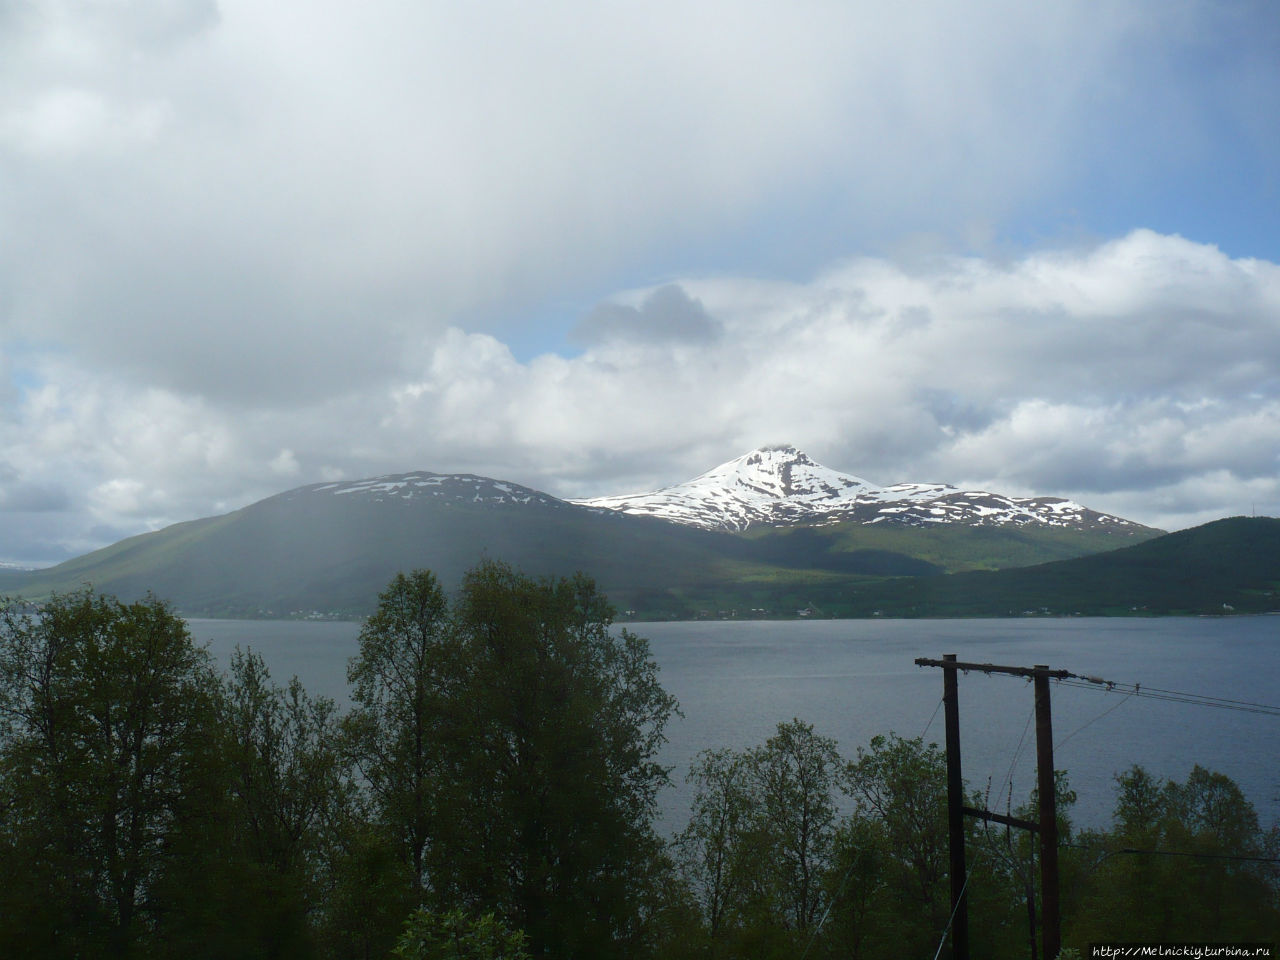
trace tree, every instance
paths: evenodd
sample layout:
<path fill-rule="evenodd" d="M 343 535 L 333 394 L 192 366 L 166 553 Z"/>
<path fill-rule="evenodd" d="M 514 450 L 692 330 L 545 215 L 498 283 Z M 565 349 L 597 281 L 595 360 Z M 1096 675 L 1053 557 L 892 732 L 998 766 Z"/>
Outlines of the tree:
<path fill-rule="evenodd" d="M 295 676 L 284 689 L 273 682 L 260 654 L 237 649 L 232 657 L 222 726 L 230 741 L 228 748 L 233 788 L 245 834 L 245 842 L 256 861 L 268 865 L 280 873 L 307 878 L 315 873 L 324 843 L 322 836 L 341 812 L 350 783 L 339 752 L 336 705 L 330 698 L 311 698 Z"/>
<path fill-rule="evenodd" d="M 409 575 L 398 574 L 380 596 L 377 609 L 359 632 L 359 651 L 347 669 L 354 707 L 343 723 L 347 748 L 369 792 L 375 818 L 388 833 L 410 870 L 420 898 L 429 881 L 426 865 L 438 803 L 437 768 L 441 760 L 441 726 L 444 703 L 454 679 L 449 660 L 451 633 L 446 599 L 433 573 L 418 570 Z"/>
<path fill-rule="evenodd" d="M 855 800 L 856 816 L 876 822 L 891 861 L 886 879 L 911 914 L 928 916 L 933 925 L 945 924 L 948 913 L 948 840 L 946 810 L 946 762 L 935 744 L 924 745 L 922 738 L 906 739 L 892 734 L 873 737 L 867 749 L 860 748 L 847 773 L 849 790 Z"/>
<path fill-rule="evenodd" d="M 744 849 L 751 808 L 747 763 L 741 754 L 725 749 L 701 751 L 686 778 L 695 788 L 689 823 L 676 839 L 675 846 L 680 855 L 680 865 L 698 904 L 710 941 L 712 956 L 716 955 L 728 930 L 739 918 L 744 906 L 744 895 L 749 879 Z"/>
<path fill-rule="evenodd" d="M 157 938 L 168 913 L 161 893 L 177 864 L 173 852 L 182 833 L 197 830 L 216 794 L 208 778 L 216 748 L 213 730 L 220 688 L 206 653 L 193 645 L 184 623 L 154 596 L 130 605 L 86 591 L 53 597 L 37 609 L 21 601 L 6 601 L 0 617 L 0 763 L 5 814 L 0 853 L 8 877 L 23 876 L 23 884 L 6 883 L 0 909 L 0 951 L 7 956 L 129 955 L 141 944 Z"/>
<path fill-rule="evenodd" d="M 491 911 L 512 927 L 526 931 L 532 954 L 553 953 L 564 958 L 633 955 L 651 933 L 652 891 L 662 878 L 661 844 L 652 831 L 658 791 L 669 779 L 655 758 L 676 703 L 662 689 L 645 641 L 627 632 L 611 633 L 612 608 L 587 577 L 533 580 L 500 563 L 484 563 L 468 573 L 451 611 L 432 574 L 421 571 L 394 579 L 360 636 L 360 651 L 348 670 L 356 706 L 346 726 L 348 741 L 368 789 L 377 820 L 401 844 L 424 903 L 443 914 L 460 907 L 476 915 Z"/>
<path fill-rule="evenodd" d="M 778 725 L 776 734 L 748 755 L 756 797 L 754 830 L 771 869 L 764 874 L 772 889 L 772 898 L 781 910 L 784 926 L 795 931 L 807 931 L 819 918 L 826 901 L 822 877 L 829 863 L 835 831 L 836 808 L 835 799 L 841 765 L 835 741 L 815 733 L 813 726 L 797 719 Z"/>
<path fill-rule="evenodd" d="M 404 919 L 421 902 L 421 893 L 400 849 L 391 843 L 385 830 L 357 819 L 339 834 L 340 844 L 333 862 L 333 883 L 329 890 L 321 930 L 327 956 L 340 960 L 381 960 L 389 955 L 402 931 Z"/>
<path fill-rule="evenodd" d="M 409 918 L 392 954 L 398 960 L 530 960 L 525 947 L 526 939 L 522 931 L 512 931 L 490 912 L 472 920 L 457 909 L 442 914 L 420 909 Z"/>
<path fill-rule="evenodd" d="M 1184 783 L 1160 780 L 1136 765 L 1117 777 L 1118 792 L 1111 831 L 1088 838 L 1099 851 L 1085 880 L 1087 884 L 1080 908 L 1066 928 L 1070 939 L 1078 944 L 1096 940 L 1189 938 L 1268 940 L 1280 935 L 1280 872 L 1266 859 L 1280 856 L 1280 830 L 1262 831 L 1254 808 L 1230 778 L 1196 765 Z"/>
<path fill-rule="evenodd" d="M 513 926 L 527 931 L 533 955 L 549 951 L 566 958 L 635 954 L 648 934 L 645 903 L 659 871 L 661 846 L 652 829 L 659 789 L 670 781 L 655 758 L 676 701 L 662 690 L 646 641 L 624 630 L 617 637 L 610 631 L 613 609 L 586 576 L 535 581 L 499 563 L 483 563 L 466 575 L 456 609 L 460 667 L 444 742 L 450 822 L 439 837 L 438 889 L 477 909 L 495 909 Z"/>
<path fill-rule="evenodd" d="M 721 750 L 701 753 L 689 777 L 696 787 L 690 823 L 677 839 L 683 871 L 703 912 L 711 954 L 792 955 L 821 918 L 829 898 L 827 875 L 836 832 L 836 793 L 842 768 L 834 741 L 817 734 L 811 725 L 795 720 L 777 725 L 777 732 L 762 745 L 744 752 Z"/>
<path fill-rule="evenodd" d="M 352 790 L 348 768 L 340 753 L 337 711 L 332 699 L 309 697 L 295 676 L 285 689 L 274 683 L 260 655 L 238 649 L 233 654 L 221 718 L 225 760 L 231 795 L 231 840 L 236 848 L 226 854 L 244 860 L 239 880 L 257 890 L 257 909 L 240 911 L 242 928 L 250 918 L 259 918 L 261 938 L 299 955 L 315 952 L 313 926 L 328 894 L 337 834 L 346 821 Z"/>
<path fill-rule="evenodd" d="M 843 874 L 854 872 L 833 911 L 832 936 L 840 939 L 855 957 L 875 957 L 928 952 L 949 918 L 948 850 L 945 759 L 935 744 L 925 744 L 921 738 L 907 739 L 891 734 L 874 736 L 866 748 L 858 748 L 855 760 L 846 768 L 846 788 L 855 802 L 852 816 L 841 828 L 834 856 Z"/>
<path fill-rule="evenodd" d="M 837 848 L 842 890 L 834 913 L 833 935 L 845 942 L 847 954 L 859 957 L 895 957 L 906 953 L 932 953 L 951 916 L 946 759 L 936 744 L 892 734 L 874 736 L 866 748 L 860 748 L 846 772 L 847 787 L 856 804 L 852 817 L 842 828 Z M 966 816 L 965 835 L 970 946 L 976 956 L 1020 955 L 1026 942 L 1026 884 L 1019 882 L 1018 869 L 1030 860 L 1020 845 L 1025 839 Z M 966 792 L 966 804 L 979 808 L 989 806 L 979 793 Z M 1060 813 L 1069 805 L 1060 791 Z"/>

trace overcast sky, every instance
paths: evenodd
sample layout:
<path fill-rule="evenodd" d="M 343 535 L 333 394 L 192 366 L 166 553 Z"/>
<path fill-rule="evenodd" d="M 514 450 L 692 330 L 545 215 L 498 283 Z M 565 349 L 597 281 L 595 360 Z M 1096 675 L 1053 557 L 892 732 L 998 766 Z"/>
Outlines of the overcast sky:
<path fill-rule="evenodd" d="M 794 442 L 818 461 L 877 482 L 942 481 L 1010 494 L 1062 495 L 1168 530 L 1245 512 L 1280 514 L 1280 4 L 1269 2 L 716 2 L 425 2 L 421 0 L 0 0 L 0 560 L 53 562 L 171 522 L 219 513 L 304 483 L 412 470 L 483 473 L 567 496 L 628 492 L 680 481 L 764 443 Z"/>

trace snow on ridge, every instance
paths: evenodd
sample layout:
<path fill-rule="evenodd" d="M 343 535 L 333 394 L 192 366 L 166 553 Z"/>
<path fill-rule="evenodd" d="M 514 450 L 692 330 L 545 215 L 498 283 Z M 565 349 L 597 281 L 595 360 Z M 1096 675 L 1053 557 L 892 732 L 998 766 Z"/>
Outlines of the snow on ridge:
<path fill-rule="evenodd" d="M 791 445 L 761 447 L 684 482 L 645 493 L 571 500 L 576 504 L 659 518 L 712 530 L 742 531 L 755 524 L 829 523 L 844 520 L 873 523 L 891 520 L 898 523 L 1035 524 L 1069 527 L 1092 525 L 1139 526 L 1121 518 L 1097 513 L 1073 501 L 1052 497 L 1016 498 L 939 483 L 897 483 L 883 488 L 862 478 L 825 467 Z"/>
<path fill-rule="evenodd" d="M 397 500 L 409 500 L 419 497 L 432 497 L 455 501 L 529 504 L 564 505 L 565 502 L 542 492 L 510 482 L 498 481 L 472 474 L 439 474 L 424 472 L 415 472 L 349 481 L 338 481 L 316 484 L 293 492 L 320 495 L 366 497 L 376 501 Z"/>
<path fill-rule="evenodd" d="M 1029 524 L 1067 528 L 1101 527 L 1140 529 L 1140 524 L 1093 511 L 1074 501 L 1057 497 L 1018 498 L 941 483 L 897 483 L 882 487 L 863 478 L 822 466 L 791 445 L 761 447 L 702 473 L 690 480 L 645 493 L 565 500 L 513 483 L 467 474 L 406 473 L 358 480 L 320 483 L 284 494 L 290 498 L 303 494 L 367 498 L 378 502 L 436 498 L 443 502 L 540 505 L 560 508 L 572 505 L 604 513 L 646 516 L 717 531 L 743 531 L 754 525 L 830 524 L 839 522 L 912 524 L 1023 525 Z"/>

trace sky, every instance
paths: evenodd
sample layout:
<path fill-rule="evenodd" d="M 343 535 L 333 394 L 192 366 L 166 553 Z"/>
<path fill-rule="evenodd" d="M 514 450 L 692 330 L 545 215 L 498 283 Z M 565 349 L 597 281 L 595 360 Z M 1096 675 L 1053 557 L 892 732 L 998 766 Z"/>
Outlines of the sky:
<path fill-rule="evenodd" d="M 737 0 L 524 3 L 411 0 L 0 0 L 0 561 L 49 564 L 181 520 L 225 512 L 304 483 L 418 470 L 478 473 L 569 497 L 635 492 L 681 481 L 763 444 L 794 443 L 819 462 L 879 483 L 940 481 L 1012 495 L 1057 495 L 1171 531 L 1229 515 L 1280 513 L 1280 5 L 1268 0 L 912 3 Z"/>

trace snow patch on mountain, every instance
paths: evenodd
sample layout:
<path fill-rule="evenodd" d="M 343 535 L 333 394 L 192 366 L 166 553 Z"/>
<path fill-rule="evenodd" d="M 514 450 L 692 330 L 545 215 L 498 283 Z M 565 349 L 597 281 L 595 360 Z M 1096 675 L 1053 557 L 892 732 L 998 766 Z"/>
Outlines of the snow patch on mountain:
<path fill-rule="evenodd" d="M 467 474 L 440 474 L 423 471 L 358 480 L 318 483 L 279 495 L 285 498 L 328 496 L 386 502 L 419 500 L 479 504 L 534 505 L 559 509 L 587 509 L 607 514 L 646 516 L 709 530 L 741 532 L 753 526 L 823 525 L 849 521 L 867 524 L 887 523 L 903 525 L 959 524 L 997 526 L 1031 524 L 1076 529 L 1106 528 L 1136 532 L 1146 529 L 1136 523 L 1091 510 L 1072 500 L 1050 497 L 1016 498 L 937 483 L 899 483 L 882 487 L 865 479 L 825 467 L 791 445 L 762 447 L 710 470 L 691 480 L 648 493 L 569 500 L 562 500 L 520 484 Z"/>
<path fill-rule="evenodd" d="M 882 487 L 862 478 L 824 467 L 791 445 L 763 447 L 720 465 L 689 481 L 648 493 L 580 499 L 569 502 L 636 515 L 651 516 L 711 530 L 742 531 L 754 525 L 826 524 L 845 521 L 864 523 L 1006 525 L 1035 524 L 1076 529 L 1101 527 L 1143 529 L 1139 524 L 1089 509 L 1074 501 L 1052 497 L 1015 498 L 978 490 L 966 490 L 940 483 L 900 483 Z"/>
<path fill-rule="evenodd" d="M 315 484 L 289 492 L 284 496 L 327 496 L 369 499 L 376 502 L 399 501 L 427 498 L 458 502 L 504 504 L 536 504 L 553 507 L 570 507 L 567 502 L 536 490 L 512 483 L 469 474 L 440 474 L 421 471 L 352 481 L 339 481 Z"/>

